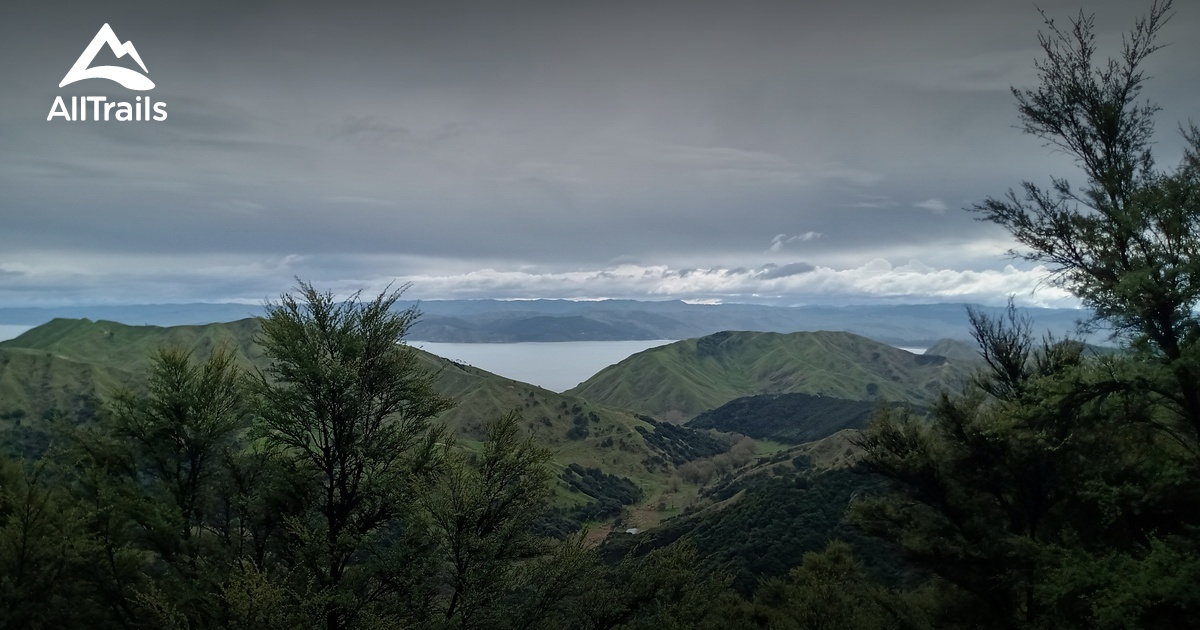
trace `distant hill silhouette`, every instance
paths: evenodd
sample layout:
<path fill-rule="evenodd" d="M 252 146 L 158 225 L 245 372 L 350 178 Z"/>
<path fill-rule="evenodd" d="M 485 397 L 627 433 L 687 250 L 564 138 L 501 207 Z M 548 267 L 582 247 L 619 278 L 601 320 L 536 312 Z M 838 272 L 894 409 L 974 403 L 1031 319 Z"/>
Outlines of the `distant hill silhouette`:
<path fill-rule="evenodd" d="M 545 300 L 433 300 L 418 303 L 424 315 L 410 333 L 410 340 L 445 342 L 486 342 L 677 339 L 694 338 L 726 330 L 785 332 L 829 330 L 851 332 L 897 346 L 926 347 L 941 339 L 970 340 L 965 304 L 940 304 L 786 307 L 751 304 L 703 305 L 672 301 L 600 300 L 596 301 Z M 258 314 L 262 308 L 252 304 L 167 304 L 149 305 L 30 308 L 0 308 L 0 324 L 38 325 L 56 318 L 93 318 L 138 325 L 170 326 L 232 321 Z M 1061 338 L 1074 330 L 1076 320 L 1088 318 L 1088 311 L 1065 309 L 1020 309 L 1034 321 L 1036 332 L 1051 332 Z M 1000 308 L 978 307 L 984 312 L 999 314 Z"/>

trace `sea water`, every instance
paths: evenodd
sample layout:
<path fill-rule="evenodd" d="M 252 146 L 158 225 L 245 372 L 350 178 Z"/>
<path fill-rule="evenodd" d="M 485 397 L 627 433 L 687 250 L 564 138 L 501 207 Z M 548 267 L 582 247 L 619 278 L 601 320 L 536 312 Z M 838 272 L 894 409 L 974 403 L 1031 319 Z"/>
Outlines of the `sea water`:
<path fill-rule="evenodd" d="M 556 342 L 480 343 L 445 343 L 414 341 L 409 344 L 444 358 L 464 363 L 508 378 L 533 384 L 555 392 L 561 392 L 571 388 L 603 369 L 641 351 L 674 342 L 670 340 L 651 340 L 647 341 L 578 341 Z"/>
<path fill-rule="evenodd" d="M 8 325 L 0 324 L 0 341 L 2 341 L 14 338 L 34 327 L 33 326 L 23 325 Z"/>

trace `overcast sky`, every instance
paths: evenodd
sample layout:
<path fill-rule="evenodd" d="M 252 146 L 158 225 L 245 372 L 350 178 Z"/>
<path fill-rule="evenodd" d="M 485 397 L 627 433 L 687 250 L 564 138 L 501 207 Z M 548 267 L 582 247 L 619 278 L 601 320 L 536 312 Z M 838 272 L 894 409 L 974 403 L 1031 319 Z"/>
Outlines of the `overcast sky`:
<path fill-rule="evenodd" d="M 1011 85 L 1033 87 L 1040 15 L 1029 0 L 896 2 L 891 0 L 674 2 L 634 1 L 396 2 L 381 3 L 260 1 L 8 3 L 0 12 L 0 300 L 4 306 L 245 300 L 255 303 L 289 288 L 293 275 L 339 291 L 411 280 L 413 298 L 494 297 L 638 298 L 811 303 L 970 301 L 1068 305 L 1033 266 L 1009 260 L 1007 233 L 977 221 L 963 208 L 1026 180 L 1073 174 L 1070 160 L 1017 131 Z M 45 121 L 56 95 L 98 95 L 131 102 L 138 94 L 101 78 L 58 88 L 59 82 L 104 22 L 135 46 L 157 86 L 146 95 L 167 105 L 168 121 L 147 123 Z M 1178 160 L 1177 122 L 1200 115 L 1200 4 L 1182 1 L 1162 38 L 1172 45 L 1150 58 L 1147 94 L 1162 105 L 1157 148 L 1162 165 Z M 1102 43 L 1109 52 L 1149 2 L 1089 0 Z M 1079 12 L 1080 1 L 1043 0 L 1037 4 L 1062 21 Z M 104 50 L 96 63 L 132 64 Z"/>

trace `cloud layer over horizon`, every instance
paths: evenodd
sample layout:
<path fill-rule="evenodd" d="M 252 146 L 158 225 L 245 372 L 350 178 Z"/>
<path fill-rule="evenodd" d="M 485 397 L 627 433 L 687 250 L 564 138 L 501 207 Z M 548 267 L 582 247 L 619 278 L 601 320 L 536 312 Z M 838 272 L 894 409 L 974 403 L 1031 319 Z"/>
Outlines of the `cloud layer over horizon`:
<path fill-rule="evenodd" d="M 255 300 L 287 289 L 295 276 L 341 290 L 411 281 L 413 297 L 614 297 L 802 303 L 881 300 L 1002 302 L 1009 293 L 1028 304 L 1061 304 L 1066 296 L 1044 284 L 1045 272 L 1005 257 L 1007 234 L 961 210 L 1029 179 L 1076 175 L 1069 159 L 1018 133 L 1010 85 L 1032 86 L 1040 15 L 1023 0 L 971 3 L 676 2 L 618 3 L 321 3 L 264 0 L 171 6 L 140 2 L 23 4 L 0 21 L 0 143 L 0 298 L 10 305 Z M 171 114 L 166 122 L 147 124 L 46 122 L 54 96 L 92 93 L 132 99 L 119 85 L 93 80 L 58 89 L 58 82 L 103 22 L 136 47 Z M 1165 167 L 1178 158 L 1175 122 L 1200 115 L 1199 9 L 1182 3 L 1163 37 L 1172 44 L 1150 59 L 1147 95 L 1163 105 L 1156 148 Z M 1150 3 L 1091 2 L 1105 54 Z M 1073 1 L 1045 2 L 1046 13 L 1063 21 L 1079 10 Z"/>

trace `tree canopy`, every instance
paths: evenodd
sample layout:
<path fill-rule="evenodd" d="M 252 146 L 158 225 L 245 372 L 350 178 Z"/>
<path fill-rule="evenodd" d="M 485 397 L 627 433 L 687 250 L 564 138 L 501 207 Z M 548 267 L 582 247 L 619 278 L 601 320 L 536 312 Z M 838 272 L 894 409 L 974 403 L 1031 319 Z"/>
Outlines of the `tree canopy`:
<path fill-rule="evenodd" d="M 1181 129 L 1188 148 L 1177 166 L 1160 170 L 1151 151 L 1157 106 L 1142 97 L 1145 59 L 1161 47 L 1157 39 L 1170 18 L 1171 1 L 1159 1 L 1124 37 L 1120 57 L 1098 61 L 1093 17 L 1081 13 L 1065 27 L 1046 17 L 1037 88 L 1014 90 L 1023 130 L 1073 158 L 1087 180 L 1079 188 L 1055 176 L 1047 188 L 1028 182 L 1001 198 L 990 198 L 974 207 L 980 218 L 1005 227 L 1019 244 L 1012 254 L 1049 266 L 1052 279 L 1095 311 L 1092 328 L 1108 328 L 1124 351 L 1106 357 L 1088 356 L 1078 341 L 1034 338 L 1030 324 L 1012 309 L 1000 319 L 973 312 L 970 319 L 987 366 L 964 394 L 944 394 L 928 423 L 902 413 L 884 412 L 862 438 L 866 466 L 892 481 L 893 493 L 856 502 L 850 515 L 862 528 L 899 543 L 908 558 L 934 575 L 937 624 L 1006 628 L 1059 627 L 1187 627 L 1197 614 L 1200 532 L 1200 371 L 1199 268 L 1200 135 L 1194 125 Z"/>

